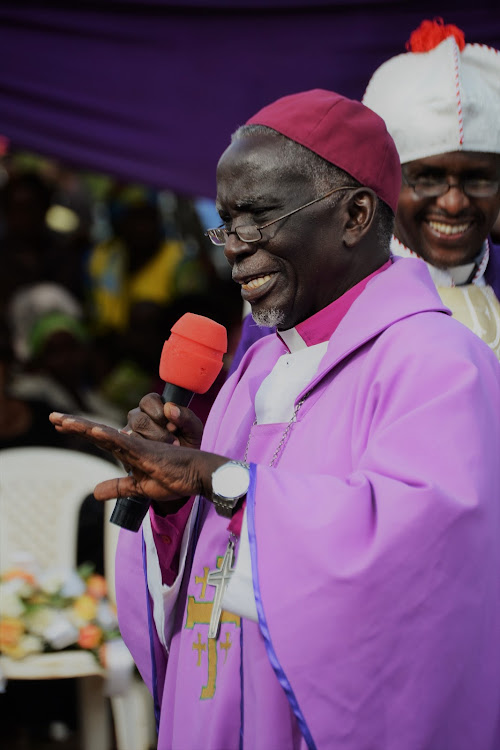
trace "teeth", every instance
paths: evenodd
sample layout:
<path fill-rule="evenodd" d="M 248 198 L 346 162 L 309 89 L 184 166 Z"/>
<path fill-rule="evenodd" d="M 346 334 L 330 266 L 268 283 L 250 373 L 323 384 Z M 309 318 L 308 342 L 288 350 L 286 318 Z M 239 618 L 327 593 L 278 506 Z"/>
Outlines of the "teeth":
<path fill-rule="evenodd" d="M 456 235 L 464 233 L 470 226 L 470 223 L 466 223 L 459 225 L 452 225 L 444 223 L 434 221 L 430 221 L 429 226 L 436 231 L 442 234 L 449 235 Z"/>
<path fill-rule="evenodd" d="M 242 284 L 242 288 L 246 290 L 253 290 L 257 289 L 267 282 L 272 278 L 271 275 L 266 275 L 259 277 L 255 278 L 246 283 Z"/>

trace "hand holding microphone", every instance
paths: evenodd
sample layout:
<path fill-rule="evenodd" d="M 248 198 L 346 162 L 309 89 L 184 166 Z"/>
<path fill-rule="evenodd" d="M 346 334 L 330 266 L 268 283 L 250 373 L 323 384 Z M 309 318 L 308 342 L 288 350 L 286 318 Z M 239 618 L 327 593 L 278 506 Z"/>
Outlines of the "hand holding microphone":
<path fill-rule="evenodd" d="M 227 333 L 223 326 L 208 318 L 191 313 L 186 313 L 172 326 L 171 335 L 165 342 L 160 359 L 159 373 L 165 384 L 161 398 L 162 403 L 171 402 L 181 407 L 187 407 L 195 393 L 202 394 L 207 392 L 217 377 L 222 367 L 222 358 L 227 349 Z M 117 499 L 110 521 L 124 528 L 134 531 L 139 529 L 150 504 L 146 498 L 128 497 Z"/>
<path fill-rule="evenodd" d="M 153 392 L 148 394 L 141 399 L 139 406 L 128 412 L 127 426 L 121 431 L 126 434 L 139 436 L 151 441 L 156 441 L 200 449 L 204 426 L 202 422 L 194 412 L 188 407 L 182 407 L 169 402 L 167 406 L 158 393 Z"/>
<path fill-rule="evenodd" d="M 133 417 L 131 432 L 120 431 L 78 416 L 54 412 L 48 417 L 57 431 L 82 436 L 103 450 L 108 451 L 134 471 L 127 476 L 108 480 L 98 484 L 93 493 L 98 500 L 118 499 L 113 514 L 113 522 L 130 530 L 138 531 L 152 499 L 167 506 L 188 495 L 211 492 L 211 475 L 227 458 L 198 450 L 197 434 L 190 444 L 189 431 L 194 434 L 192 419 L 185 406 L 180 406 L 180 418 L 173 419 L 179 429 L 179 445 L 169 444 L 162 426 L 158 425 L 158 439 L 153 439 L 155 418 L 146 414 L 142 429 Z M 175 400 L 187 405 L 194 393 L 206 393 L 222 368 L 222 358 L 227 346 L 227 334 L 223 326 L 203 316 L 186 313 L 172 328 L 172 335 L 164 345 L 159 372 L 166 381 L 162 400 Z M 156 420 L 162 409 L 151 394 L 145 399 L 156 408 Z M 163 417 L 163 424 L 167 426 L 168 420 Z M 187 433 L 181 435 L 184 425 Z"/>

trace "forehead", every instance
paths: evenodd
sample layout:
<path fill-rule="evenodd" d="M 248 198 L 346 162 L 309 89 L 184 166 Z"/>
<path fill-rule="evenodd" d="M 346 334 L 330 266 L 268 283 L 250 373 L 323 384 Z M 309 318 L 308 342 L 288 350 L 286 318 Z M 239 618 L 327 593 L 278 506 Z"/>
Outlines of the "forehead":
<path fill-rule="evenodd" d="M 255 134 L 235 141 L 228 147 L 221 157 L 217 169 L 217 203 L 222 204 L 236 200 L 258 199 L 279 195 L 284 197 L 308 181 L 304 174 L 295 169 L 290 159 L 285 158 L 281 139 L 271 135 Z"/>
<path fill-rule="evenodd" d="M 483 171 L 490 173 L 500 173 L 500 155 L 489 153 L 465 151 L 458 151 L 431 156 L 403 164 L 403 167 L 407 173 L 413 173 L 424 170 L 437 170 L 454 174 L 459 174 L 463 172 Z"/>

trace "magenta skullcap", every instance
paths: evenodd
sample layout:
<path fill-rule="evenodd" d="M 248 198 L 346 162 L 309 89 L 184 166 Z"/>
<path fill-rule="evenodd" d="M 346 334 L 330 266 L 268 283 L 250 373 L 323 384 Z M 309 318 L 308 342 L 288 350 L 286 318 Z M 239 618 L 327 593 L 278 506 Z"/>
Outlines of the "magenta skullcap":
<path fill-rule="evenodd" d="M 396 212 L 401 184 L 401 170 L 399 156 L 394 142 L 388 131 L 382 118 L 361 103 L 327 90 L 315 89 L 283 97 L 263 108 L 249 119 L 246 124 L 258 124 L 267 126 L 311 150 L 327 161 L 342 169 L 363 185 L 370 188 Z"/>

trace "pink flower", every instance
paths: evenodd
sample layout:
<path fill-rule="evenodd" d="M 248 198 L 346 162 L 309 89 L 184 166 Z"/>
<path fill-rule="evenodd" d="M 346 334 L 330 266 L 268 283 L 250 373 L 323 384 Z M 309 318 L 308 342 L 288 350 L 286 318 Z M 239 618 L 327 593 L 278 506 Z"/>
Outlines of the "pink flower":
<path fill-rule="evenodd" d="M 78 644 L 81 648 L 91 650 L 99 646 L 102 640 L 103 634 L 102 630 L 97 625 L 90 624 L 81 628 L 79 633 Z"/>
<path fill-rule="evenodd" d="M 101 599 L 105 597 L 107 593 L 107 585 L 106 581 L 104 577 L 98 574 L 92 574 L 87 580 L 87 594 L 88 594 L 96 599 Z"/>

